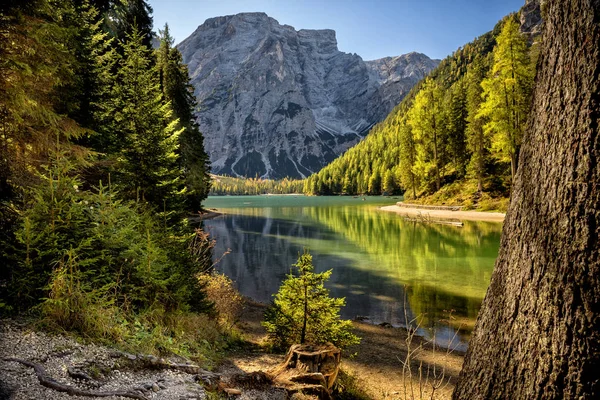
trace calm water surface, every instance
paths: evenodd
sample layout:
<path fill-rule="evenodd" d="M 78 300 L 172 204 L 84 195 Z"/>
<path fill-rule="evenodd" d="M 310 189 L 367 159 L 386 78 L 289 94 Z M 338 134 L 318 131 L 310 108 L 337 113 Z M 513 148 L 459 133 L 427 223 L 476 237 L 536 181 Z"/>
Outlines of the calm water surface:
<path fill-rule="evenodd" d="M 333 274 L 328 286 L 333 296 L 346 298 L 347 306 L 341 311 L 344 318 L 366 317 L 373 323 L 388 322 L 396 326 L 406 326 L 407 322 L 417 318 L 423 335 L 429 337 L 435 336 L 437 343 L 446 344 L 458 333 L 453 343 L 465 347 L 490 279 L 500 240 L 501 223 L 467 222 L 461 227 L 426 224 L 407 221 L 395 214 L 378 210 L 378 206 L 394 204 L 399 198 L 368 197 L 235 196 L 207 198 L 205 207 L 218 209 L 227 215 L 205 221 L 205 227 L 217 241 L 215 257 L 220 257 L 227 249 L 231 250 L 216 267 L 235 281 L 241 293 L 262 302 L 269 302 L 300 253 L 306 248 L 310 249 L 317 272 L 333 268 Z"/>

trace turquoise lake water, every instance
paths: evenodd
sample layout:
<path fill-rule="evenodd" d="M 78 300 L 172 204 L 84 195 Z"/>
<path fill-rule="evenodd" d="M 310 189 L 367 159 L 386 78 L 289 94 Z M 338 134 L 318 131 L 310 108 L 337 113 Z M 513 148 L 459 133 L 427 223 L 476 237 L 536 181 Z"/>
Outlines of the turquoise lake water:
<path fill-rule="evenodd" d="M 393 204 L 402 198 L 333 196 L 306 197 L 293 196 L 209 196 L 204 207 L 218 209 L 226 215 L 205 222 L 205 228 L 217 240 L 215 260 L 229 249 L 216 268 L 233 279 L 241 293 L 262 302 L 269 302 L 303 249 L 309 248 L 317 271 L 334 269 L 328 286 L 333 296 L 346 298 L 346 305 L 342 311 L 343 318 L 363 317 L 374 323 L 388 322 L 396 326 L 406 326 L 407 322 L 419 323 L 421 334 L 435 338 L 438 343 L 446 344 L 457 334 L 454 344 L 461 348 L 465 347 L 490 280 L 500 241 L 501 223 L 465 221 L 463 227 L 429 224 L 406 220 L 395 214 L 377 210 L 380 206 Z"/>

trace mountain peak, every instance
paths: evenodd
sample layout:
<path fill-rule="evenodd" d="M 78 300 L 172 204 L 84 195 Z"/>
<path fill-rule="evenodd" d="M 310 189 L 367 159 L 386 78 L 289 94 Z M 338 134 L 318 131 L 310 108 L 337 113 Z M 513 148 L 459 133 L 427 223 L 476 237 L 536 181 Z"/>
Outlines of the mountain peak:
<path fill-rule="evenodd" d="M 307 176 L 318 170 L 364 137 L 372 125 L 382 120 L 418 80 L 438 64 L 423 55 L 391 57 L 385 61 L 365 62 L 358 55 L 339 52 L 335 31 L 331 29 L 298 29 L 280 23 L 264 13 L 242 13 L 234 15 L 207 19 L 193 34 L 178 45 L 184 61 L 188 66 L 199 105 L 197 119 L 203 133 L 214 173 L 233 175 L 277 178 Z"/>

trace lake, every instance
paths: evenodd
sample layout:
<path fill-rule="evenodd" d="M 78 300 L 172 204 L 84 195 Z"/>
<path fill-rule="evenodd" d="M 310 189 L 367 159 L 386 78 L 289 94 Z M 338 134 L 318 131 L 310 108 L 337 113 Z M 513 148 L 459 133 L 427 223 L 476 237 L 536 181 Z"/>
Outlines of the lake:
<path fill-rule="evenodd" d="M 342 318 L 366 318 L 373 323 L 387 322 L 395 326 L 418 325 L 420 334 L 435 339 L 438 344 L 464 349 L 474 326 L 476 316 L 488 286 L 499 246 L 502 225 L 498 223 L 465 221 L 463 227 L 429 224 L 407 220 L 395 214 L 377 210 L 380 206 L 393 204 L 402 198 L 333 196 L 211 196 L 204 203 L 205 208 L 215 208 L 227 214 L 205 222 L 205 229 L 216 239 L 215 260 L 230 250 L 218 263 L 216 268 L 234 281 L 241 293 L 261 302 L 270 302 L 303 249 L 309 249 L 317 272 L 334 269 L 327 286 L 334 297 L 346 297 L 346 305 L 342 310 Z"/>

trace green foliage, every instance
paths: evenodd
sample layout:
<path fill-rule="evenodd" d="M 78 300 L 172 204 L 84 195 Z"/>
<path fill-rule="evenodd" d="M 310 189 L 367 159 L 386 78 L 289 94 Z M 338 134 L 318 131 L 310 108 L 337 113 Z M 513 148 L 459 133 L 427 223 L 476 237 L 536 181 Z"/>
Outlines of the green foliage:
<path fill-rule="evenodd" d="M 311 255 L 305 251 L 294 265 L 298 270 L 298 277 L 290 273 L 282 284 L 275 298 L 273 305 L 265 312 L 265 319 L 263 323 L 275 348 L 284 349 L 294 343 L 303 343 L 308 342 L 320 344 L 330 342 L 339 347 L 343 348 L 358 343 L 360 339 L 351 332 L 352 325 L 350 320 L 341 320 L 339 315 L 340 309 L 346 303 L 344 298 L 329 298 L 329 292 L 324 286 L 324 282 L 330 278 L 331 270 L 320 273 L 315 273 Z"/>
<path fill-rule="evenodd" d="M 211 179 L 209 174 L 210 166 L 209 158 L 204 149 L 204 138 L 195 119 L 194 112 L 198 108 L 189 76 L 187 66 L 183 63 L 181 54 L 173 45 L 173 41 L 167 24 L 164 29 L 161 33 L 160 47 L 157 51 L 157 65 L 160 81 L 160 85 L 164 101 L 170 102 L 174 113 L 174 118 L 178 120 L 178 128 L 182 130 L 179 139 L 180 164 L 185 176 L 186 196 L 187 208 L 192 211 L 198 211 L 201 203 L 207 196 L 210 189 Z"/>
<path fill-rule="evenodd" d="M 412 168 L 414 173 L 422 177 L 426 182 L 435 179 L 435 187 L 438 191 L 441 186 L 440 167 L 442 155 L 442 133 L 440 117 L 442 104 L 440 87 L 432 79 L 426 79 L 421 90 L 417 93 L 412 106 L 408 113 L 408 118 L 407 122 L 411 127 L 414 140 L 416 157 L 415 162 Z"/>
<path fill-rule="evenodd" d="M 144 0 L 109 0 L 110 6 L 106 9 L 107 15 L 105 23 L 107 31 L 121 43 L 125 43 L 130 36 L 136 29 L 141 37 L 142 44 L 149 50 L 152 48 L 152 40 L 154 36 L 152 29 L 153 22 L 151 6 Z"/>
<path fill-rule="evenodd" d="M 36 312 L 47 329 L 69 332 L 144 352 L 174 352 L 212 360 L 225 343 L 211 304 L 196 276 L 212 266 L 211 254 L 214 243 L 201 229 L 193 232 L 183 219 L 185 195 L 203 199 L 209 187 L 191 186 L 188 172 L 193 169 L 182 146 L 200 146 L 193 151 L 205 157 L 201 135 L 193 126 L 193 107 L 187 74 L 179 53 L 172 48 L 168 53 L 172 84 L 166 96 L 156 53 L 151 50 L 151 9 L 144 0 L 95 1 L 91 0 L 33 0 L 2 8 L 0 15 L 0 221 L 0 312 Z M 202 158 L 193 172 L 206 181 L 208 166 Z M 193 139 L 181 140 L 190 131 Z"/>
<path fill-rule="evenodd" d="M 474 204 L 486 197 L 507 198 L 510 185 L 510 174 L 505 163 L 516 155 L 529 105 L 528 98 L 533 79 L 532 66 L 525 38 L 519 33 L 515 15 L 510 15 L 498 24 L 493 30 L 461 48 L 441 62 L 428 77 L 416 85 L 407 96 L 388 116 L 384 121 L 374 126 L 366 138 L 318 172 L 307 178 L 304 184 L 304 192 L 310 194 L 392 194 L 404 192 L 404 198 L 412 200 L 433 195 L 447 184 L 475 181 L 478 190 L 453 197 Z M 508 99 L 510 111 L 503 111 L 502 100 Z M 505 87 L 511 92 L 509 97 L 507 91 L 494 91 Z M 532 59 L 538 50 L 534 45 Z M 514 68 L 513 73 L 506 67 Z"/>
<path fill-rule="evenodd" d="M 183 196 L 183 182 L 178 163 L 178 137 L 183 129 L 177 129 L 178 121 L 172 118 L 172 110 L 170 104 L 162 101 L 157 71 L 152 66 L 152 53 L 143 45 L 141 33 L 135 29 L 124 45 L 123 58 L 118 75 L 120 83 L 117 87 L 115 116 L 116 128 L 123 140 L 117 167 L 121 181 L 126 189 L 126 198 L 146 202 L 156 210 L 171 214 L 180 207 Z"/>
<path fill-rule="evenodd" d="M 31 205 L 23 214 L 23 221 L 17 233 L 18 248 L 22 255 L 14 274 L 11 288 L 18 307 L 30 307 L 46 296 L 55 269 L 69 261 L 69 265 L 77 264 L 77 280 L 84 281 L 90 291 L 106 292 L 110 288 L 115 305 L 136 311 L 143 310 L 158 302 L 168 310 L 192 307 L 192 300 L 201 287 L 194 284 L 196 274 L 209 267 L 204 259 L 198 259 L 186 248 L 192 237 L 176 237 L 162 230 L 148 213 L 137 208 L 135 204 L 122 201 L 114 190 L 101 185 L 95 190 L 82 190 L 82 182 L 73 172 L 71 163 L 63 154 L 59 155 L 41 178 L 42 183 L 32 190 Z M 201 246 L 208 247 L 210 243 L 202 242 Z M 196 298 L 196 305 L 203 299 Z"/>
<path fill-rule="evenodd" d="M 248 195 L 271 194 L 294 194 L 303 193 L 304 181 L 286 178 L 279 180 L 275 180 L 256 178 L 239 178 L 224 176 L 213 176 L 212 181 L 210 194 L 215 195 Z"/>
<path fill-rule="evenodd" d="M 516 171 L 518 150 L 521 144 L 523 132 L 530 106 L 531 89 L 534 75 L 530 62 L 526 38 L 519 32 L 519 25 L 515 18 L 508 18 L 502 29 L 493 52 L 494 63 L 486 79 L 481 82 L 484 100 L 480 106 L 479 115 L 487 120 L 484 129 L 486 133 L 491 136 L 491 151 L 500 161 L 511 162 L 511 173 L 513 177 Z"/>

